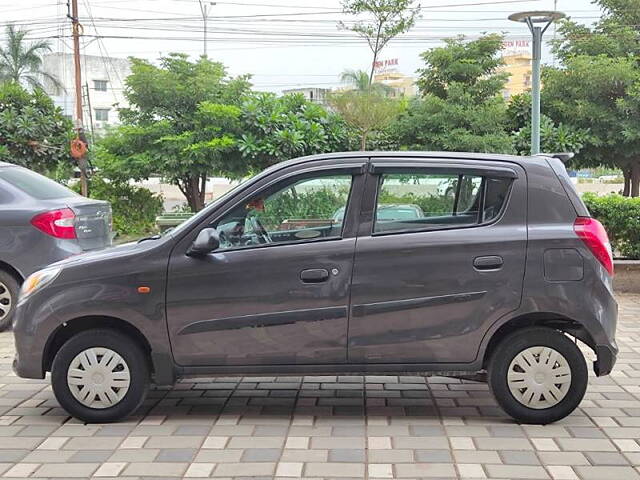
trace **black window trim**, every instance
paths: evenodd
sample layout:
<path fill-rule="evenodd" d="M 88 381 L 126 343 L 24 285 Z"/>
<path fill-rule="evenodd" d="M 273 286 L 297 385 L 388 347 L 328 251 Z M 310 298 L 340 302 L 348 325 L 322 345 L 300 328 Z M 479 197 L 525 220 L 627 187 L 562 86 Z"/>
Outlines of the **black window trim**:
<path fill-rule="evenodd" d="M 295 179 L 313 178 L 314 174 L 321 173 L 321 176 L 344 175 L 351 175 L 351 183 L 346 205 L 345 215 L 341 227 L 340 235 L 308 239 L 302 239 L 285 242 L 276 242 L 254 245 L 241 246 L 215 250 L 212 254 L 267 248 L 324 242 L 342 240 L 344 239 L 344 231 L 348 210 L 351 205 L 354 193 L 355 177 L 363 174 L 363 167 L 348 166 L 324 167 L 314 168 L 297 171 L 285 176 L 280 177 L 249 194 L 244 196 L 228 208 L 225 208 L 223 213 L 215 215 L 213 219 L 210 218 L 204 223 L 210 226 L 215 223 L 220 221 L 226 215 L 242 203 L 279 184 L 287 182 L 292 179 L 295 181 L 288 185 L 296 183 Z"/>
<path fill-rule="evenodd" d="M 453 174 L 458 173 L 460 177 L 466 175 L 476 175 L 482 177 L 481 191 L 481 203 L 482 209 L 479 208 L 478 215 L 476 219 L 477 223 L 466 225 L 455 225 L 442 227 L 393 230 L 381 232 L 376 232 L 375 228 L 377 221 L 378 198 L 382 187 L 382 177 L 383 173 L 414 173 L 418 170 L 426 174 L 430 173 L 443 174 L 447 167 L 434 166 L 422 167 L 419 165 L 409 167 L 405 165 L 392 167 L 386 165 L 374 172 L 374 168 L 369 169 L 373 175 L 377 177 L 373 219 L 370 234 L 373 237 L 419 233 L 423 233 L 453 230 L 459 230 L 489 226 L 494 224 L 501 220 L 509 202 L 515 181 L 518 178 L 517 173 L 510 169 L 499 169 L 500 171 L 505 170 L 503 175 L 493 175 L 494 168 L 465 168 L 458 165 L 454 167 L 460 170 L 460 172 L 447 170 L 447 172 Z M 482 222 L 484 215 L 483 211 L 486 192 L 486 183 L 487 178 L 508 178 L 512 179 L 509 185 L 505 199 L 498 214 L 489 222 Z M 456 202 L 460 192 L 456 191 Z M 459 186 L 461 182 L 458 182 L 457 191 Z"/>

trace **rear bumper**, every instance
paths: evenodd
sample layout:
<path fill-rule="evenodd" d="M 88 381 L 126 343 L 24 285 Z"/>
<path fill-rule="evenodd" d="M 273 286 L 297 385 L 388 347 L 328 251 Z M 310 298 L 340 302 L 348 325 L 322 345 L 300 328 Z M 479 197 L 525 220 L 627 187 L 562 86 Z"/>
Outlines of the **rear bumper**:
<path fill-rule="evenodd" d="M 597 358 L 593 365 L 594 371 L 598 377 L 610 374 L 616 362 L 618 350 L 617 346 L 615 342 L 611 345 L 596 345 L 595 351 Z"/>

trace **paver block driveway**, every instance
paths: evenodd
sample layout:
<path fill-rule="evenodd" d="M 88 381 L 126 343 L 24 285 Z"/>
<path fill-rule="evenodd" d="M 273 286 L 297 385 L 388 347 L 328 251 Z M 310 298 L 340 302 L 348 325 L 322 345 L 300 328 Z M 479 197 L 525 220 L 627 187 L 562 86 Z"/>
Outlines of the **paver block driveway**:
<path fill-rule="evenodd" d="M 260 478 L 471 478 L 623 480 L 640 478 L 640 296 L 620 296 L 620 318 L 617 337 L 621 352 L 612 376 L 593 378 L 579 410 L 564 420 L 549 426 L 518 425 L 497 408 L 485 384 L 438 377 L 339 377 L 225 378 L 182 381 L 175 388 L 154 390 L 138 415 L 118 424 L 86 426 L 70 418 L 58 405 L 46 381 L 26 381 L 12 375 L 13 341 L 11 333 L 0 334 L 0 477 L 5 478 Z"/>

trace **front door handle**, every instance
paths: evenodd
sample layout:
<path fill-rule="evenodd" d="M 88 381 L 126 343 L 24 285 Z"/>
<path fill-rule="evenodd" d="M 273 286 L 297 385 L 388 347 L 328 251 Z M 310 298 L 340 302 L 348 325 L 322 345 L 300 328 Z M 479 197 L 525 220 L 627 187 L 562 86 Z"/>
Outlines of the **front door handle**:
<path fill-rule="evenodd" d="M 473 265 L 475 269 L 484 271 L 485 270 L 497 270 L 502 268 L 504 262 L 502 257 L 498 256 L 481 256 L 474 259 Z"/>
<path fill-rule="evenodd" d="M 307 283 L 321 283 L 327 281 L 329 278 L 329 271 L 325 269 L 309 269 L 303 270 L 300 274 L 300 278 L 302 282 Z"/>

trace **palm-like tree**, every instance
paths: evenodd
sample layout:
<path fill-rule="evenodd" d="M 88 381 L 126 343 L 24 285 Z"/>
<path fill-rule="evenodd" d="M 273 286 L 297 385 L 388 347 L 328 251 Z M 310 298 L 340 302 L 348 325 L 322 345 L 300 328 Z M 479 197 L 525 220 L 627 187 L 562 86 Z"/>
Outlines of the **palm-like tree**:
<path fill-rule="evenodd" d="M 362 70 L 349 70 L 342 71 L 341 78 L 341 82 L 354 86 L 355 90 L 364 93 L 372 93 L 387 96 L 393 93 L 393 88 L 387 85 L 380 83 L 370 83 L 370 74 Z"/>
<path fill-rule="evenodd" d="M 42 70 L 42 54 L 52 51 L 49 42 L 44 40 L 28 43 L 25 38 L 29 31 L 24 30 L 16 30 L 14 26 L 10 24 L 6 28 L 6 35 L 7 39 L 5 47 L 0 47 L 0 81 L 12 81 L 17 83 L 26 84 L 34 88 L 43 88 L 40 79 L 44 78 L 50 80 L 56 87 L 62 87 L 57 78 Z"/>

